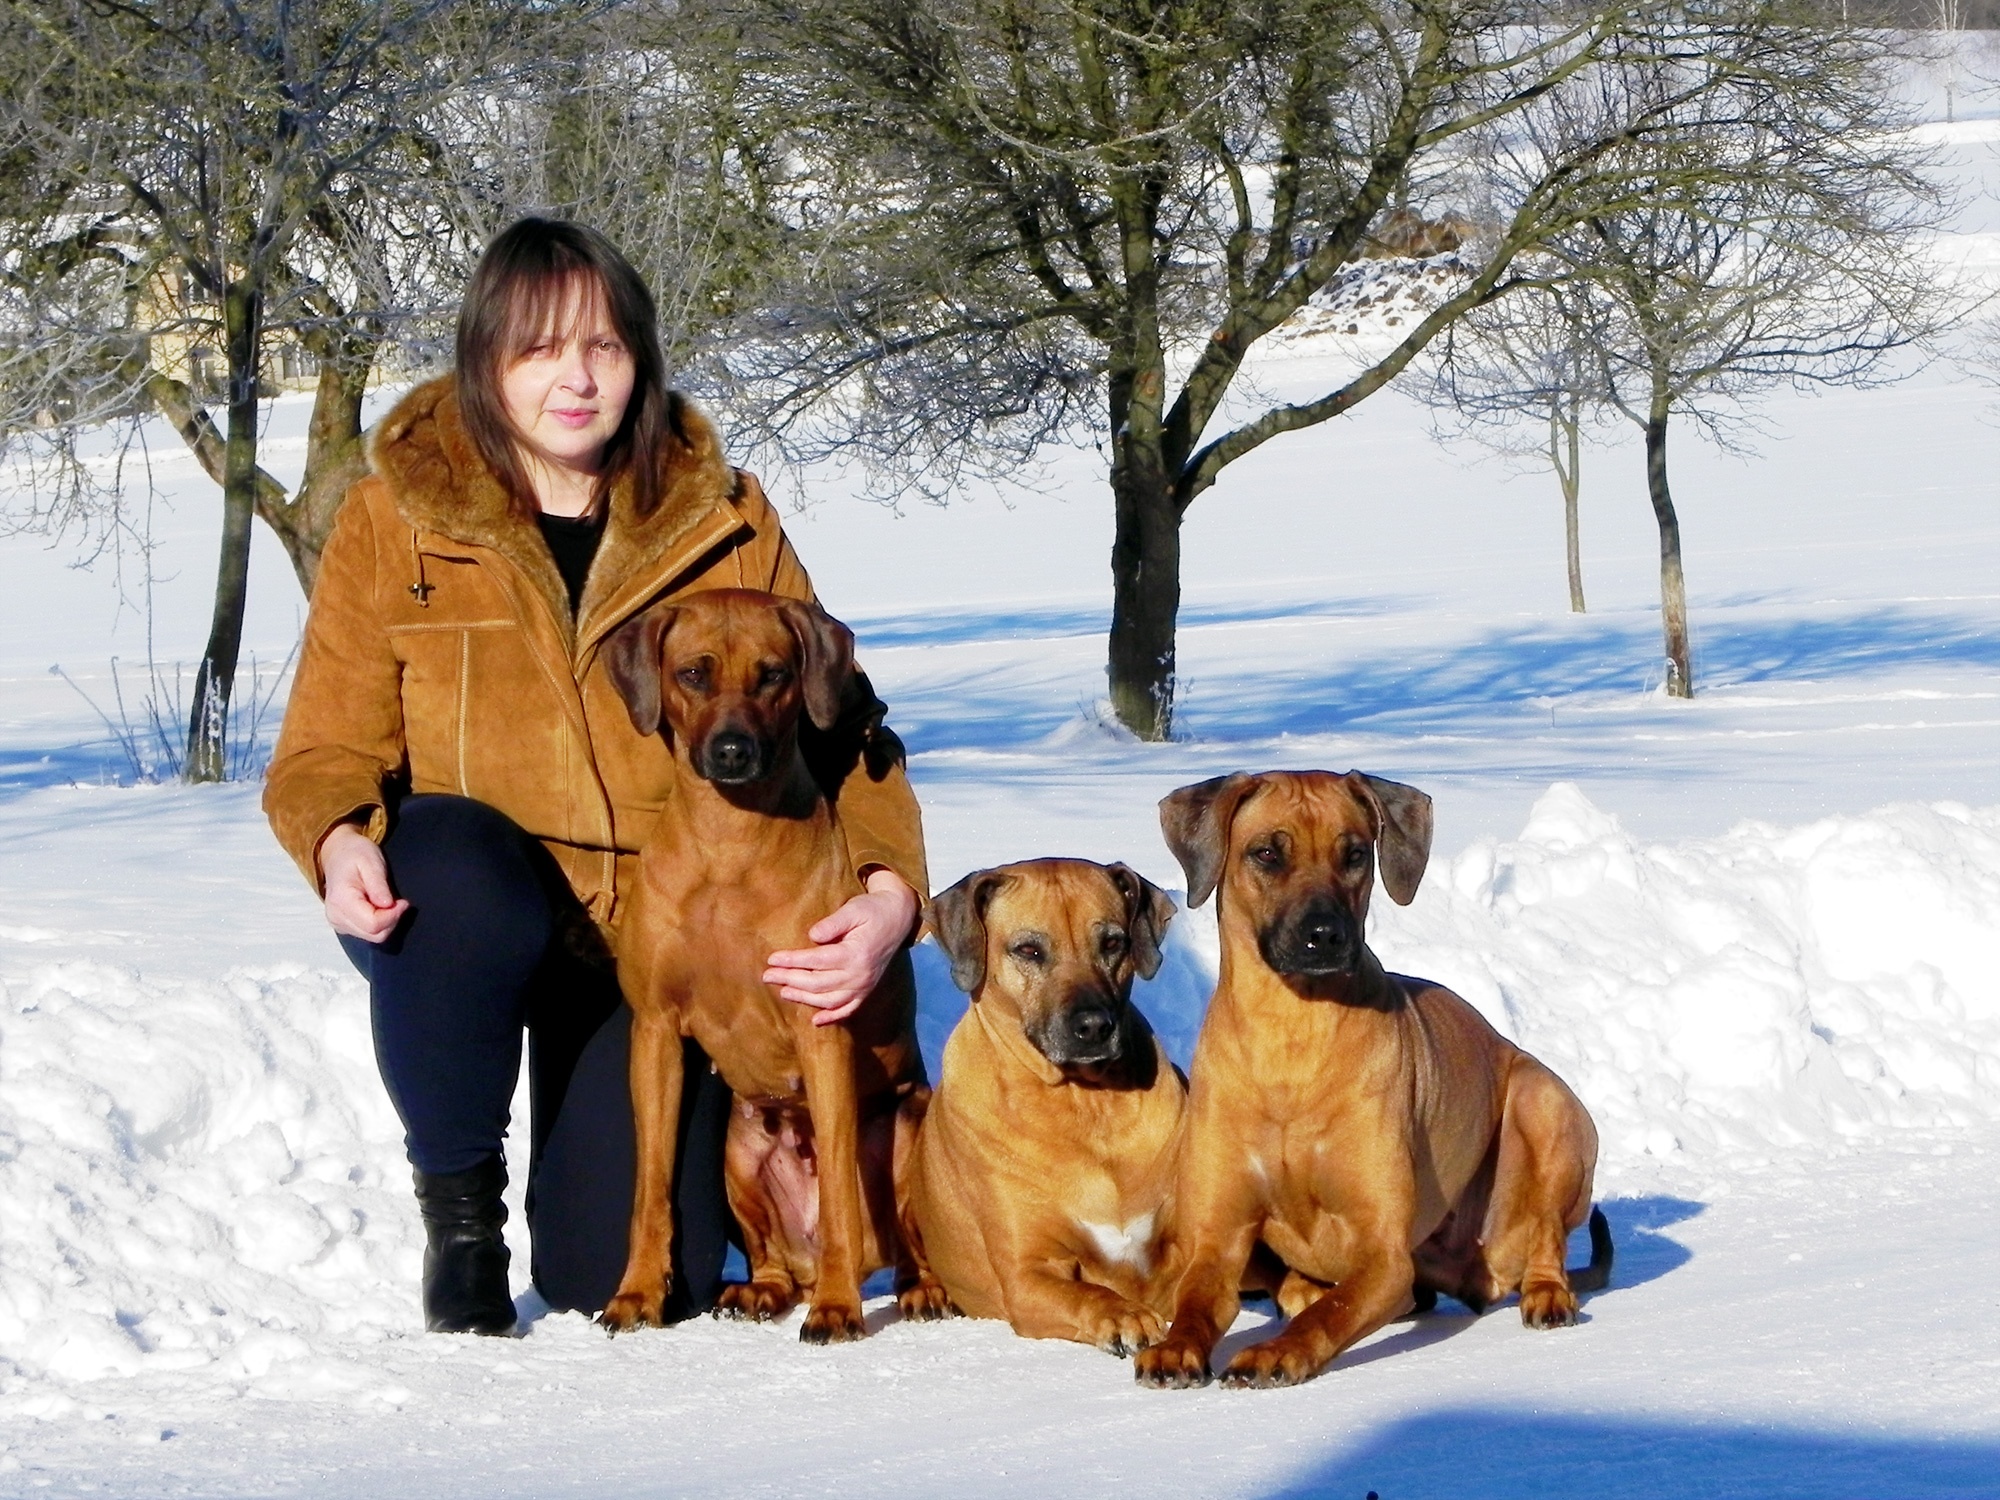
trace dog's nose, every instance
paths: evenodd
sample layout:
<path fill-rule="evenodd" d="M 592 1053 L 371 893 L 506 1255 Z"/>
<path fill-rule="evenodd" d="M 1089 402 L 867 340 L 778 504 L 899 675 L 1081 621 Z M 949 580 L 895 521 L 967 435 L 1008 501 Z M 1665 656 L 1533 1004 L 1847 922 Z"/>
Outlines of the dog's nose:
<path fill-rule="evenodd" d="M 1108 1010 L 1097 1006 L 1079 1007 L 1069 1013 L 1067 1025 L 1074 1041 L 1085 1048 L 1099 1048 L 1109 1040 L 1116 1028 L 1116 1020 Z"/>
<path fill-rule="evenodd" d="M 1331 912 L 1316 912 L 1309 915 L 1301 924 L 1299 931 L 1300 941 L 1306 953 L 1313 957 L 1326 957 L 1338 953 L 1345 944 L 1345 928 Z"/>
<path fill-rule="evenodd" d="M 707 758 L 710 775 L 717 780 L 740 780 L 748 777 L 754 773 L 757 757 L 757 746 L 754 738 L 747 734 L 735 731 L 725 731 L 716 734 L 709 740 Z"/>

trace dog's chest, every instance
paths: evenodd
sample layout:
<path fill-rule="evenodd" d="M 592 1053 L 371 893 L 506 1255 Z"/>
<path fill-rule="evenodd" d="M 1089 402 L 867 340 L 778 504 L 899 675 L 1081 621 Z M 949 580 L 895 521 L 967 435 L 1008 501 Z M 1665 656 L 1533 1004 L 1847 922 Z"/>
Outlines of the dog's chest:
<path fill-rule="evenodd" d="M 1141 1200 L 1126 1192 L 1108 1172 L 1092 1172 L 1070 1183 L 1065 1207 L 1081 1248 L 1109 1267 L 1128 1269 L 1143 1277 L 1151 1272 L 1158 1225 L 1157 1207 L 1139 1208 Z"/>
<path fill-rule="evenodd" d="M 1078 1216 L 1072 1219 L 1074 1226 L 1100 1260 L 1111 1267 L 1124 1267 L 1144 1276 L 1151 1273 L 1158 1213 L 1149 1211 L 1121 1222 L 1115 1218 L 1103 1221 Z"/>

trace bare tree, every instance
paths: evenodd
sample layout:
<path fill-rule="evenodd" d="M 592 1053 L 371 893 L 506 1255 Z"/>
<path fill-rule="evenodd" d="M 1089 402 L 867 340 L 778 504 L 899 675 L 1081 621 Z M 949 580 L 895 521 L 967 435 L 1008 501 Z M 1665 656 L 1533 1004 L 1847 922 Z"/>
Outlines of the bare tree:
<path fill-rule="evenodd" d="M 558 0 L 528 8 L 482 0 L 9 0 L 0 9 L 0 65 L 10 84 L 0 101 L 0 264 L 6 276 L 0 335 L 0 435 L 47 485 L 30 521 L 116 524 L 118 501 L 76 459 L 77 434 L 112 416 L 154 412 L 168 418 L 221 491 L 223 522 L 213 620 L 196 681 L 185 762 L 190 780 L 220 778 L 243 619 L 252 517 L 262 517 L 284 544 L 307 590 L 342 494 L 362 468 L 360 407 L 370 375 L 384 355 L 435 348 L 442 316 L 483 224 L 463 211 L 474 149 L 451 133 L 469 99 L 513 89 L 540 62 L 526 38 L 592 6 Z M 317 368 L 304 481 L 290 493 L 258 463 L 259 419 L 273 352 L 282 346 Z"/>
<path fill-rule="evenodd" d="M 554 31 L 545 39 L 545 66 L 526 90 L 468 100 L 468 136 L 496 144 L 485 155 L 474 216 L 497 204 L 586 221 L 606 233 L 641 269 L 658 302 L 662 342 L 678 382 L 719 395 L 730 382 L 720 360 L 746 326 L 810 275 L 790 261 L 825 249 L 822 236 L 792 232 L 769 211 L 768 173 L 780 172 L 781 123 L 752 110 L 738 87 L 740 33 L 726 21 L 672 0 L 625 0 Z"/>
<path fill-rule="evenodd" d="M 778 231 L 824 248 L 797 261 L 813 274 L 732 362 L 741 410 L 760 397 L 768 431 L 803 457 L 838 449 L 868 457 L 889 482 L 940 491 L 977 467 L 1007 471 L 1052 437 L 1098 432 L 1108 450 L 1115 528 L 1108 688 L 1117 717 L 1145 738 L 1171 731 L 1182 517 L 1228 465 L 1275 437 L 1336 417 L 1381 388 L 1454 319 L 1511 288 L 1517 257 L 1594 213 L 1616 210 L 1645 189 L 1623 162 L 1632 144 L 1700 127 L 1699 100 L 1729 80 L 1791 79 L 1808 66 L 1814 36 L 1774 0 L 1695 7 L 1655 0 L 1521 9 L 1485 0 L 1200 0 L 1168 7 L 1132 0 L 692 0 L 686 9 L 733 22 L 741 39 L 730 84 L 754 117 L 783 124 L 763 182 Z M 1314 399 L 1221 416 L 1251 352 L 1365 251 L 1372 232 L 1393 210 L 1433 211 L 1487 178 L 1474 169 L 1538 111 L 1595 129 L 1558 135 L 1564 147 L 1484 209 L 1492 230 L 1470 253 L 1468 274 L 1392 349 Z M 1612 90 L 1603 77 L 1654 57 L 1703 58 L 1679 95 Z"/>
<path fill-rule="evenodd" d="M 1519 291 L 1471 311 L 1431 347 L 1437 357 L 1424 367 L 1416 391 L 1430 406 L 1441 437 L 1468 436 L 1501 455 L 1544 462 L 1555 476 L 1562 497 L 1569 607 L 1574 614 L 1586 612 L 1580 545 L 1581 462 L 1584 430 L 1612 412 L 1593 344 L 1602 333 L 1602 309 L 1594 304 L 1588 284 L 1558 282 L 1541 289 Z"/>
<path fill-rule="evenodd" d="M 1668 424 L 1679 412 L 1723 444 L 1743 447 L 1755 430 L 1747 404 L 1777 386 L 1859 385 L 1900 378 L 1891 354 L 1933 338 L 1953 321 L 1959 302 L 1948 269 L 1934 254 L 1933 235 L 1950 206 L 1888 85 L 1900 58 L 1896 38 L 1874 30 L 1835 28 L 1817 32 L 1809 64 L 1773 87 L 1769 78 L 1734 81 L 1708 95 L 1699 127 L 1630 142 L 1613 153 L 1650 190 L 1619 210 L 1593 213 L 1545 243 L 1536 256 L 1538 278 L 1519 295 L 1537 296 L 1593 367 L 1579 382 L 1639 427 L 1644 435 L 1648 492 L 1659 533 L 1666 690 L 1684 698 L 1694 692 L 1680 526 L 1668 478 Z M 1707 66 L 1697 58 L 1661 56 L 1611 79 L 1618 89 L 1659 100 L 1689 96 L 1688 72 Z M 1563 128 L 1594 139 L 1593 123 L 1556 121 L 1557 140 L 1530 137 L 1519 144 L 1511 168 L 1530 179 L 1567 152 Z M 1629 116 L 1629 100 L 1603 101 L 1609 118 Z"/>
<path fill-rule="evenodd" d="M 1944 90 L 1947 123 L 1954 121 L 1962 64 L 1961 51 L 1964 39 L 1959 35 L 1968 27 L 1969 0 L 1924 0 L 1924 22 L 1936 33 L 1931 50 L 1931 59 L 1938 71 Z"/>

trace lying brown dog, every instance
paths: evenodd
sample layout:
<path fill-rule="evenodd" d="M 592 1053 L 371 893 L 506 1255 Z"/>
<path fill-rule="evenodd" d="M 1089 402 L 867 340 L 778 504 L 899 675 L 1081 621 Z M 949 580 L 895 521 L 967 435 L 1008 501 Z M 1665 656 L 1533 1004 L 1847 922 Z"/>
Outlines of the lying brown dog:
<path fill-rule="evenodd" d="M 906 1316 L 943 1316 L 946 1295 L 922 1264 L 898 1188 L 929 1091 L 913 1030 L 914 988 L 907 954 L 901 954 L 848 1023 L 815 1027 L 811 1008 L 782 1001 L 761 978 L 771 952 L 804 946 L 807 929 L 859 890 L 836 815 L 798 750 L 800 713 L 824 728 L 836 722 L 853 674 L 851 633 L 815 606 L 746 590 L 719 590 L 654 607 L 612 638 L 612 675 L 641 734 L 667 729 L 692 791 L 668 811 L 642 851 L 637 889 L 619 938 L 620 979 L 633 1012 L 631 1079 L 638 1159 L 627 1271 L 600 1320 L 611 1332 L 659 1322 L 669 1274 L 673 1137 L 683 1085 L 681 1036 L 698 1039 L 737 1097 L 724 1159 L 729 1203 L 744 1231 L 752 1281 L 726 1289 L 720 1311 L 764 1319 L 784 1313 L 802 1291 L 812 1296 L 801 1339 L 818 1344 L 863 1336 L 860 1282 L 869 1271 L 893 1263 Z"/>
<path fill-rule="evenodd" d="M 1126 866 L 1049 858 L 971 874 L 931 902 L 929 923 L 971 1005 L 946 1044 L 941 1078 L 919 1135 L 910 1195 L 928 1259 L 957 1308 L 975 1317 L 1003 1318 L 1026 1337 L 1071 1339 L 1126 1356 L 1156 1341 L 1166 1332 L 1160 1298 L 1173 1284 L 1160 1241 L 1184 1099 L 1184 1082 L 1129 997 L 1134 976 L 1150 978 L 1159 970 L 1162 936 L 1175 911 L 1170 899 Z"/>
<path fill-rule="evenodd" d="M 1478 1309 L 1519 1290 L 1523 1322 L 1541 1329 L 1575 1322 L 1578 1292 L 1607 1281 L 1612 1243 L 1602 1215 L 1590 1208 L 1597 1136 L 1585 1108 L 1553 1072 L 1499 1036 L 1464 1000 L 1434 984 L 1385 973 L 1362 939 L 1378 854 L 1384 887 L 1400 905 L 1412 901 L 1430 853 L 1431 800 L 1416 789 L 1357 773 L 1302 772 L 1228 776 L 1178 790 L 1160 804 L 1164 836 L 1186 872 L 1190 906 L 1220 889 L 1221 973 L 1196 1049 L 1176 1209 L 1187 1258 L 1168 1338 L 1139 1356 L 1137 1379 L 1159 1387 L 1207 1384 L 1211 1350 L 1237 1314 L 1239 1278 L 1253 1254 L 1285 1263 L 1277 1302 L 1292 1321 L 1277 1336 L 1239 1352 L 1223 1374 L 1234 1385 L 1284 1385 L 1306 1380 L 1382 1324 L 1443 1291 Z M 1566 1235 L 1590 1215 L 1593 1252 L 1588 1270 L 1565 1271 Z"/>

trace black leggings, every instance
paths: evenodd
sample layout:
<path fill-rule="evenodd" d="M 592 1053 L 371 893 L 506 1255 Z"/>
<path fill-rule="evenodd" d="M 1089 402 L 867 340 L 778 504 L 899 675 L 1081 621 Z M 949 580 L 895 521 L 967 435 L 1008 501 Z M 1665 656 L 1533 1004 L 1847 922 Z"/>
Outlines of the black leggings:
<path fill-rule="evenodd" d="M 630 1015 L 607 961 L 590 953 L 589 924 L 548 852 L 500 811 L 456 795 L 416 795 L 402 801 L 383 847 L 396 892 L 412 905 L 393 935 L 380 946 L 343 935 L 341 945 L 370 984 L 374 1041 L 382 1077 L 404 1127 L 410 1162 L 424 1173 L 458 1173 L 501 1151 L 527 1031 L 531 1114 L 526 1206 L 535 1287 L 553 1308 L 597 1311 L 615 1291 L 625 1265 L 636 1156 L 628 1077 Z M 732 1225 L 723 1189 L 722 1158 L 731 1094 L 699 1048 L 690 1040 L 676 1160 L 674 1274 L 668 1316 L 686 1316 L 713 1305 Z"/>

